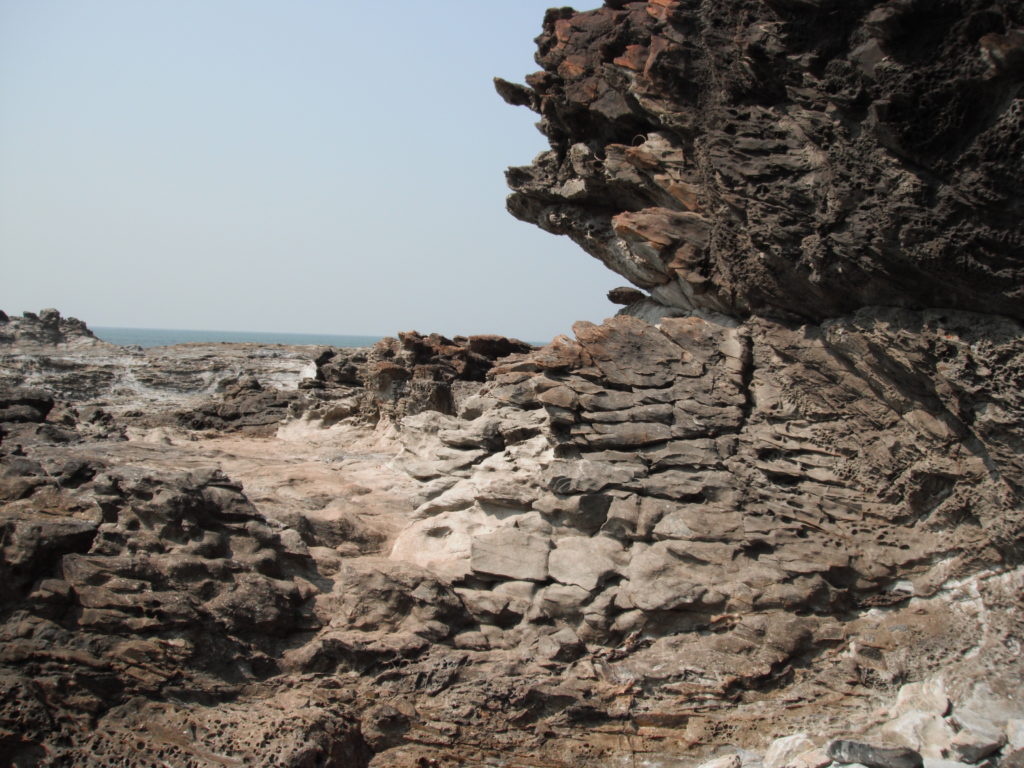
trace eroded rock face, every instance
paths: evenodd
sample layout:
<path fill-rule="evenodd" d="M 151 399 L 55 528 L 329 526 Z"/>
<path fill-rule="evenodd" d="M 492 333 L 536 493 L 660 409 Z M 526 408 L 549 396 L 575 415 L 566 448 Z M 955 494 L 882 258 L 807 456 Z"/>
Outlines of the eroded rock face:
<path fill-rule="evenodd" d="M 529 166 L 509 170 L 509 210 L 517 217 L 566 236 L 667 307 L 712 309 L 741 316 L 756 313 L 821 320 L 874 304 L 916 308 L 947 307 L 1024 317 L 1021 209 L 1024 185 L 1018 160 L 1024 137 L 1024 11 L 1018 3 L 995 0 L 857 0 L 737 0 L 725 2 L 609 2 L 595 11 L 551 10 L 538 41 L 541 71 L 526 78 L 527 87 L 499 81 L 497 90 L 508 102 L 536 110 L 552 147 Z"/>
<path fill-rule="evenodd" d="M 83 321 L 73 317 L 63 318 L 58 310 L 48 307 L 38 313 L 26 312 L 20 317 L 11 317 L 0 310 L 0 349 L 10 345 L 15 345 L 23 351 L 37 346 L 92 347 L 107 345 L 96 337 Z"/>
<path fill-rule="evenodd" d="M 279 673 L 282 654 L 299 637 L 323 625 L 310 603 L 319 592 L 331 590 L 297 534 L 262 517 L 231 480 L 216 471 L 162 475 L 94 464 L 85 471 L 1 455 L 5 473 L 33 478 L 33 487 L 12 494 L 8 485 L 0 515 L 3 624 L 0 628 L 0 744 L 13 764 L 147 764 L 157 761 L 206 765 L 217 746 L 252 760 L 303 766 L 304 760 L 367 752 L 344 701 L 321 697 L 276 707 L 235 705 L 246 687 Z"/>
<path fill-rule="evenodd" d="M 657 636 L 711 626 L 715 615 L 783 610 L 826 616 L 896 602 L 935 590 L 935 562 L 966 572 L 1015 560 L 1022 525 L 1019 417 L 1022 412 L 1020 377 L 1024 371 L 1024 343 L 1016 321 L 962 313 L 867 310 L 822 326 L 797 326 L 761 319 L 739 324 L 721 317 L 670 318 L 657 327 L 626 315 L 597 326 L 578 323 L 576 340 L 562 339 L 535 353 L 504 361 L 458 419 L 433 413 L 405 425 L 425 435 L 407 442 L 408 462 L 438 490 L 416 513 L 424 519 L 400 535 L 396 553 L 483 582 L 525 581 L 581 590 L 569 607 L 563 592 L 552 609 L 542 589 L 531 610 L 580 633 L 589 641 L 615 644 L 636 630 Z M 496 440 L 456 446 L 444 435 L 493 434 Z M 422 468 L 434 456 L 434 477 Z M 482 622 L 495 611 L 485 605 Z"/>
<path fill-rule="evenodd" d="M 944 671 L 952 697 L 963 696 L 965 681 L 997 680 L 1014 692 L 1020 661 L 1021 330 L 1016 320 L 953 311 L 866 310 L 818 326 L 710 314 L 665 319 L 658 326 L 628 315 L 497 361 L 451 413 L 421 409 L 390 433 L 403 453 L 393 463 L 409 472 L 408 506 L 375 525 L 352 516 L 314 517 L 295 504 L 275 519 L 225 474 L 201 468 L 182 473 L 146 466 L 153 448 L 118 435 L 119 418 L 89 405 L 12 391 L 0 426 L 0 505 L 3 520 L 1 702 L 36 702 L 0 711 L 4 747 L 23 760 L 88 752 L 109 760 L 216 763 L 210 753 L 278 764 L 413 766 L 419 759 L 484 764 L 513 756 L 547 765 L 603 765 L 636 757 L 668 765 L 722 746 L 764 749 L 774 737 L 813 725 L 815 735 L 852 736 L 901 681 Z M 916 734 L 903 715 L 950 736 L 948 749 L 975 755 L 992 747 L 930 712 L 894 715 L 890 732 Z M 323 384 L 323 414 L 374 388 Z M 160 445 L 164 462 L 196 460 L 175 444 Z M 221 394 L 256 397 L 262 390 L 241 379 Z M 340 421 L 370 431 L 358 407 Z M 257 471 L 251 492 L 272 500 Z M 190 736 L 166 743 L 167 727 Z"/>
<path fill-rule="evenodd" d="M 365 421 L 374 423 L 383 419 L 400 426 L 404 417 L 427 411 L 454 413 L 463 397 L 477 387 L 496 360 L 514 353 L 523 353 L 533 348 L 527 343 L 497 335 L 480 335 L 450 339 L 439 334 L 424 335 L 414 331 L 398 333 L 397 338 L 387 337 L 366 350 L 327 350 L 317 361 L 317 373 L 314 386 L 353 387 L 352 408 L 348 411 L 336 411 L 327 418 L 343 418 L 357 413 Z"/>
<path fill-rule="evenodd" d="M 99 340 L 80 319 L 63 319 L 56 310 L 45 310 L 0 322 L 0 386 L 12 395 L 0 394 L 0 409 L 15 408 L 30 419 L 31 402 L 14 399 L 14 394 L 35 387 L 44 397 L 105 408 L 139 429 L 173 427 L 214 432 L 235 432 L 257 436 L 273 435 L 282 422 L 305 414 L 328 425 L 353 417 L 368 424 L 383 422 L 399 427 L 403 418 L 429 409 L 452 414 L 462 399 L 476 388 L 497 359 L 533 348 L 524 342 L 495 335 L 447 338 L 439 334 L 424 335 L 410 330 L 366 348 L 270 345 L 247 343 L 192 343 L 145 349 L 121 347 Z"/>
<path fill-rule="evenodd" d="M 367 350 L 241 351 L 178 350 L 157 367 L 142 361 L 96 365 L 80 403 L 65 349 L 6 353 L 0 413 L 0 748 L 22 763 L 96 756 L 91 764 L 252 764 L 398 767 L 442 765 L 691 766 L 714 754 L 716 768 L 756 764 L 825 768 L 830 762 L 1021 761 L 1024 502 L 1024 336 L 1021 325 L 1018 167 L 1000 154 L 1017 141 L 1021 8 L 1005 2 L 653 1 L 549 12 L 530 89 L 499 82 L 502 96 L 537 109 L 554 148 L 529 168 L 510 171 L 513 213 L 574 238 L 648 294 L 614 291 L 627 312 L 600 325 L 585 322 L 541 349 L 494 337 L 448 338 L 407 333 Z M 302 482 L 261 477 L 254 446 L 235 465 L 253 481 L 244 488 L 182 447 L 205 431 L 244 434 L 274 452 L 273 434 L 372 428 L 389 452 L 364 456 L 408 496 L 377 511 L 353 498 L 386 498 L 365 487 L 319 484 L 325 499 L 302 499 Z M 188 433 L 156 448 L 127 438 L 147 417 L 94 402 L 112 369 L 131 371 L 146 406 L 159 386 L 198 395 L 148 422 Z M 326 465 L 351 449 L 324 439 Z M 153 470 L 153 456 L 190 471 Z M 49 392 L 19 387 L 53 380 Z"/>
<path fill-rule="evenodd" d="M 840 736 L 851 733 L 851 679 L 876 690 L 940 671 L 963 690 L 988 675 L 1017 682 L 1024 679 L 1019 661 L 986 645 L 984 624 L 959 618 L 944 596 L 977 579 L 1019 579 L 1019 539 L 1024 527 L 1020 463 L 1024 338 L 1017 320 L 962 312 L 871 308 L 818 325 L 801 325 L 763 318 L 741 321 L 708 313 L 663 319 L 657 326 L 626 314 L 596 326 L 585 322 L 542 349 L 501 361 L 456 416 L 429 411 L 404 421 L 402 461 L 424 484 L 426 498 L 397 540 L 391 556 L 451 578 L 473 622 L 453 638 L 457 649 L 531 653 L 559 671 L 565 705 L 543 698 L 561 714 L 542 718 L 561 725 L 555 760 L 579 760 L 573 717 L 613 734 L 624 721 L 666 741 L 632 750 L 662 760 L 666 750 L 711 743 L 747 744 L 777 716 Z M 886 740 L 922 725 L 950 737 L 946 746 L 923 750 L 930 756 L 954 754 L 953 728 L 935 714 L 912 711 L 879 733 Z M 1008 639 L 1022 628 L 1005 603 L 996 634 Z M 774 690 L 803 714 L 770 715 L 777 701 Z M 627 706 L 603 684 L 615 680 L 632 690 Z M 596 684 L 587 683 L 585 661 L 599 669 Z M 828 762 L 818 743 L 806 759 Z M 819 685 L 837 692 L 823 707 Z M 578 714 L 583 689 L 589 710 Z"/>

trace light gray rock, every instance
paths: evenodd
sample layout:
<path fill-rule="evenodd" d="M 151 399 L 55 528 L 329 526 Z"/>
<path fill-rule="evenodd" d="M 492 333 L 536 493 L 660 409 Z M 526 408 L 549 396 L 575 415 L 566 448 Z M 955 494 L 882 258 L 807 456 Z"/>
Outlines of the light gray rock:
<path fill-rule="evenodd" d="M 601 582 L 616 572 L 624 551 L 623 545 L 613 539 L 603 536 L 591 537 L 577 536 L 558 539 L 555 548 L 549 553 L 548 568 L 550 577 L 565 585 L 575 585 L 590 591 L 595 590 Z"/>
<path fill-rule="evenodd" d="M 1005 728 L 1005 732 L 1007 743 L 1007 747 L 1013 750 L 1024 749 L 1024 719 L 1020 718 L 1012 718 L 1007 721 Z"/>
<path fill-rule="evenodd" d="M 823 748 L 814 748 L 798 755 L 794 758 L 791 764 L 794 768 L 825 768 L 831 764 L 832 760 Z"/>
<path fill-rule="evenodd" d="M 441 512 L 423 520 L 416 521 L 397 536 L 390 554 L 391 559 L 415 563 L 443 577 L 455 580 L 462 579 L 472 571 L 472 548 L 476 537 L 493 532 L 502 524 L 501 520 L 476 508 L 472 508 Z"/>
<path fill-rule="evenodd" d="M 537 590 L 537 585 L 529 581 L 519 581 L 511 580 L 496 584 L 492 591 L 496 594 L 505 596 L 511 599 L 515 599 L 531 601 Z"/>
<path fill-rule="evenodd" d="M 1016 719 L 1024 719 L 1024 712 L 1021 705 L 995 693 L 987 683 L 981 683 L 972 690 L 970 696 L 956 707 L 951 716 L 952 721 L 962 730 L 971 730 L 995 739 L 1005 735 L 1009 721 Z"/>
<path fill-rule="evenodd" d="M 970 764 L 942 758 L 930 757 L 923 757 L 923 764 L 924 768 L 971 768 Z"/>
<path fill-rule="evenodd" d="M 940 677 L 925 681 L 906 684 L 900 688 L 895 705 L 892 709 L 892 715 L 896 717 L 913 711 L 932 714 L 942 717 L 949 713 L 949 700 L 945 690 L 944 682 Z"/>
<path fill-rule="evenodd" d="M 917 750 L 924 757 L 939 759 L 950 745 L 957 732 L 939 715 L 917 711 L 909 711 L 883 726 L 882 733 L 894 743 Z"/>
<path fill-rule="evenodd" d="M 794 765 L 797 757 L 816 748 L 814 744 L 806 733 L 797 733 L 789 736 L 777 739 L 771 744 L 765 754 L 763 762 L 764 768 L 788 768 Z"/>
<path fill-rule="evenodd" d="M 488 576 L 496 576 L 514 580 L 536 581 L 541 582 L 548 578 L 548 560 L 550 545 L 548 540 L 537 535 L 524 532 L 515 528 L 504 528 L 492 533 L 474 537 L 471 546 L 471 568 L 473 572 Z"/>
<path fill-rule="evenodd" d="M 742 764 L 742 760 L 738 754 L 732 754 L 716 758 L 701 764 L 698 768 L 741 768 Z"/>

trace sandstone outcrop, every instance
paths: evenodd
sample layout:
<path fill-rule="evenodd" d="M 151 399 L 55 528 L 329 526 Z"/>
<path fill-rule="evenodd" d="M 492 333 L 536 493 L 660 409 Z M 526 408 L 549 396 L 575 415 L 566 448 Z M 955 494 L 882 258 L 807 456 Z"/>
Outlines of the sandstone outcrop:
<path fill-rule="evenodd" d="M 711 309 L 741 316 L 754 313 L 819 320 L 875 304 L 920 309 L 941 306 L 1024 317 L 1021 254 L 1024 232 L 1018 212 L 1024 192 L 1018 161 L 1022 132 L 1021 86 L 1024 81 L 1024 12 L 1018 3 L 995 0 L 879 1 L 869 0 L 735 0 L 724 2 L 609 2 L 596 11 L 550 10 L 538 41 L 540 71 L 528 77 L 526 87 L 499 80 L 498 91 L 508 102 L 535 110 L 552 147 L 530 165 L 509 170 L 512 214 L 572 240 L 667 307 Z"/>
<path fill-rule="evenodd" d="M 0 545 L 0 747 L 14 764 L 367 766 L 397 768 L 451 765 L 823 768 L 844 765 L 901 768 L 1013 767 L 1024 761 L 1022 557 L 1024 526 L 1024 351 L 1019 170 L 1010 158 L 1021 139 L 1022 9 L 998 0 L 843 2 L 825 0 L 649 1 L 549 11 L 529 87 L 497 82 L 505 100 L 537 110 L 552 150 L 509 174 L 512 213 L 575 240 L 636 286 L 610 293 L 625 311 L 601 324 L 581 323 L 540 349 L 506 338 L 403 334 L 363 350 L 194 344 L 150 353 L 108 347 L 51 315 L 0 320 Z"/>
<path fill-rule="evenodd" d="M 332 349 L 324 352 L 318 360 L 315 381 L 308 383 L 311 388 L 329 386 L 353 387 L 356 396 L 355 407 L 364 421 L 375 422 L 384 419 L 397 424 L 406 416 L 429 410 L 453 414 L 461 399 L 481 382 L 496 360 L 509 354 L 525 352 L 533 348 L 525 342 L 496 335 L 480 335 L 450 339 L 439 334 L 424 335 L 412 331 L 398 334 L 398 338 L 385 338 L 367 350 Z"/>
<path fill-rule="evenodd" d="M 15 344 L 19 350 L 27 351 L 39 346 L 48 349 L 55 347 L 71 348 L 94 347 L 106 344 L 94 336 L 83 321 L 73 317 L 63 318 L 57 309 L 47 308 L 38 313 L 26 312 L 20 317 L 11 317 L 0 310 L 0 349 Z"/>
<path fill-rule="evenodd" d="M 160 467 L 197 463 L 191 449 L 205 437 L 151 446 L 86 399 L 65 403 L 38 391 L 10 390 L 3 411 L 5 701 L 39 701 L 38 708 L 6 710 L 4 743 L 21 759 L 93 752 L 113 760 L 171 759 L 213 765 L 211 754 L 291 764 L 409 765 L 421 760 L 481 764 L 513 753 L 526 764 L 597 765 L 630 754 L 666 766 L 682 751 L 696 761 L 718 747 L 766 750 L 772 737 L 815 725 L 815 733 L 890 741 L 925 729 L 949 739 L 939 753 L 964 759 L 1005 745 L 939 713 L 922 694 L 883 731 L 872 730 L 871 708 L 893 697 L 897 683 L 945 673 L 952 696 L 966 702 L 977 679 L 1017 681 L 1021 571 L 1015 567 L 1021 525 L 1019 440 L 1021 341 L 1016 321 L 977 314 L 874 309 L 818 326 L 708 315 L 666 319 L 657 326 L 627 315 L 499 360 L 471 390 L 466 379 L 456 409 L 414 411 L 360 373 L 343 385 L 321 379 L 304 390 L 325 398 L 280 429 L 369 429 L 374 420 L 345 402 L 376 403 L 377 429 L 384 425 L 412 484 L 388 518 L 326 515 L 263 491 L 268 470 L 250 469 L 251 492 L 216 469 L 225 448 L 215 441 L 206 466 L 183 472 Z M 331 353 L 364 371 L 379 350 Z M 243 378 L 222 394 L 262 391 Z M 379 414 L 406 407 L 397 423 Z M 192 734 L 168 742 L 167 727 Z"/>

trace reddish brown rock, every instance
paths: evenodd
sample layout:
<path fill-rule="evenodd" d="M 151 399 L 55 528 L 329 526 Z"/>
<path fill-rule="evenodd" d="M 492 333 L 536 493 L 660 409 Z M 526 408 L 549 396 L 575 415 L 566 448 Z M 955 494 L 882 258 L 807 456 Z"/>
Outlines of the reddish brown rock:
<path fill-rule="evenodd" d="M 654 298 L 672 308 L 704 307 L 742 315 L 761 313 L 820 320 L 874 304 L 922 308 L 941 306 L 1024 317 L 1021 217 L 1012 215 L 1024 195 L 1024 178 L 1008 159 L 1024 139 L 1019 91 L 1024 78 L 1024 13 L 1018 5 L 982 0 L 943 0 L 937 3 L 732 2 L 715 4 L 662 1 L 611 3 L 592 11 L 557 10 L 548 14 L 537 48 L 542 71 L 525 78 L 532 94 L 517 89 L 510 101 L 536 110 L 552 148 L 529 166 L 509 169 L 510 212 L 549 231 L 564 235 L 641 288 L 662 287 Z M 679 225 L 680 217 L 691 214 L 701 226 Z M 670 254 L 670 245 L 682 241 L 684 253 Z"/>

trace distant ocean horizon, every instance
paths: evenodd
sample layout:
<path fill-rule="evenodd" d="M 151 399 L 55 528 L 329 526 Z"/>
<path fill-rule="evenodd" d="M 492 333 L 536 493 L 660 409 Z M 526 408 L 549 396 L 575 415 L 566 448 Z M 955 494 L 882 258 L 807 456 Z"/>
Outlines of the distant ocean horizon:
<path fill-rule="evenodd" d="M 316 345 L 340 347 L 363 347 L 371 345 L 385 336 L 375 336 L 247 331 L 199 330 L 99 327 L 90 327 L 94 334 L 101 340 L 121 346 L 139 346 L 144 348 L 189 343 L 248 343 L 294 345 Z"/>

